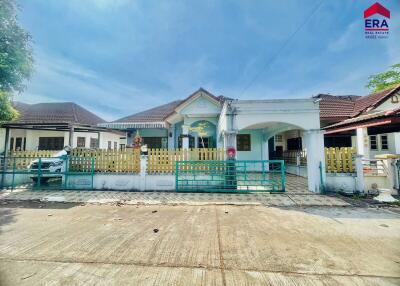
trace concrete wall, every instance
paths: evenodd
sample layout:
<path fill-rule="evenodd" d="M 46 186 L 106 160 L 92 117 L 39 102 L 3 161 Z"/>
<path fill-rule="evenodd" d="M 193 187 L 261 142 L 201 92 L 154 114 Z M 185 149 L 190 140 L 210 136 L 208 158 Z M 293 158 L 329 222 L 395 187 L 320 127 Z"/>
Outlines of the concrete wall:
<path fill-rule="evenodd" d="M 341 191 L 344 192 L 348 192 L 350 193 L 356 191 L 357 186 L 356 185 L 356 175 L 354 174 L 340 173 L 334 174 L 336 173 L 327 173 L 326 176 L 326 190 L 328 191 L 337 192 Z"/>
<path fill-rule="evenodd" d="M 263 138 L 261 130 L 246 130 L 246 129 L 238 132 L 238 134 L 250 134 L 251 147 L 251 151 L 237 151 L 237 160 L 262 160 L 262 148 Z"/>

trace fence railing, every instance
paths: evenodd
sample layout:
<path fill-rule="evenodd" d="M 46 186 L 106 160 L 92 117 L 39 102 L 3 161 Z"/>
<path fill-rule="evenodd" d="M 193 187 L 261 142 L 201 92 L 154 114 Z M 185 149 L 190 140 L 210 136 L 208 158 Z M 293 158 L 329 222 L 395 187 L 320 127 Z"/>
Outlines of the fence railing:
<path fill-rule="evenodd" d="M 52 157 L 60 151 L 48 150 L 41 150 L 39 151 L 11 151 L 9 155 L 7 156 L 11 157 L 9 158 L 14 157 L 19 159 L 15 162 L 17 168 L 20 169 L 25 168 L 31 163 L 33 159 L 38 158 L 47 158 Z M 15 163 L 12 161 L 13 160 L 8 160 L 7 163 L 7 168 L 11 168 L 11 165 Z"/>
<path fill-rule="evenodd" d="M 71 153 L 71 160 L 69 165 L 72 171 L 78 171 L 85 170 L 89 168 L 87 158 L 94 158 L 94 172 L 113 173 L 136 173 L 140 172 L 140 150 L 136 149 L 117 150 L 89 149 L 74 149 Z"/>
<path fill-rule="evenodd" d="M 339 148 L 325 148 L 325 155 L 326 173 L 351 173 L 355 172 L 354 159 L 353 157 L 356 153 L 356 149 L 351 147 L 343 147 Z"/>
<path fill-rule="evenodd" d="M 162 173 L 174 173 L 175 169 L 176 161 L 196 160 L 197 161 L 219 161 L 225 159 L 225 150 L 217 148 L 194 148 L 192 149 L 178 149 L 174 150 L 162 149 L 149 149 L 148 154 L 147 168 L 147 172 L 151 174 Z"/>
<path fill-rule="evenodd" d="M 362 161 L 363 167 L 363 171 L 364 175 L 371 176 L 388 176 L 388 172 L 387 168 L 382 159 L 363 159 Z"/>

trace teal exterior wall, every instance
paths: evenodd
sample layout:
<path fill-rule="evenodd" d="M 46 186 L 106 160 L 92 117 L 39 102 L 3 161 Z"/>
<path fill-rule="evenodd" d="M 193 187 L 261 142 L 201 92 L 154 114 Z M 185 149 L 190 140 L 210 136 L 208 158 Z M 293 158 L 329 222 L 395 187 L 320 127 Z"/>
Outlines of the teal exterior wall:
<path fill-rule="evenodd" d="M 257 129 L 249 130 L 244 129 L 240 131 L 239 130 L 238 134 L 250 134 L 251 150 L 252 151 L 237 151 L 237 159 L 240 160 L 262 160 L 262 153 L 263 135 L 261 129 Z"/>

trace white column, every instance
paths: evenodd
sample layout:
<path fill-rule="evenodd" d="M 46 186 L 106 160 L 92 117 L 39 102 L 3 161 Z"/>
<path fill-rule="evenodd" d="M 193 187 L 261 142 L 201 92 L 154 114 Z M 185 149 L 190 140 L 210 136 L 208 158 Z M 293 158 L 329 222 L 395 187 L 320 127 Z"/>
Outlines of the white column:
<path fill-rule="evenodd" d="M 262 146 L 262 160 L 269 160 L 269 148 L 268 139 L 264 140 L 263 139 Z"/>
<path fill-rule="evenodd" d="M 182 125 L 182 136 L 183 134 L 182 141 L 182 148 L 185 149 L 189 149 L 189 136 L 188 138 L 189 130 L 189 126 L 185 125 Z"/>
<path fill-rule="evenodd" d="M 304 137 L 305 145 L 307 153 L 307 167 L 308 185 L 308 189 L 312 192 L 318 193 L 322 191 L 321 180 L 324 185 L 326 181 L 325 165 L 324 140 L 323 131 L 319 130 L 309 130 L 304 132 Z M 319 169 L 321 165 L 322 170 Z"/>
<path fill-rule="evenodd" d="M 262 159 L 265 160 L 269 160 L 269 150 L 268 137 L 265 136 L 263 139 L 262 144 Z M 267 171 L 269 171 L 269 164 L 264 165 L 266 166 Z"/>
<path fill-rule="evenodd" d="M 363 167 L 362 160 L 363 156 L 361 155 L 356 155 L 355 158 L 356 176 L 357 174 L 356 181 L 356 190 L 362 193 L 363 193 L 365 188 L 364 179 Z"/>
<path fill-rule="evenodd" d="M 357 128 L 356 132 L 357 154 L 361 155 L 365 158 L 369 158 L 369 149 L 370 151 L 369 143 L 369 139 L 367 131 L 367 128 Z"/>
<path fill-rule="evenodd" d="M 393 134 L 395 149 L 395 154 L 400 154 L 400 132 L 396 132 L 394 133 Z"/>
<path fill-rule="evenodd" d="M 167 137 L 168 135 L 168 149 L 174 149 L 175 147 L 175 125 L 170 125 L 170 128 L 169 126 Z"/>

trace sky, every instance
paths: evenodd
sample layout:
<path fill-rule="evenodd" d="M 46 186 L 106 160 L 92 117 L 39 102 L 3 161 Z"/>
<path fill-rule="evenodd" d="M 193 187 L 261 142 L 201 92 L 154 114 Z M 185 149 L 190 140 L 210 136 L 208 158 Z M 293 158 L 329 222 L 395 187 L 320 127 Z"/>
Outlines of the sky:
<path fill-rule="evenodd" d="M 369 75 L 387 70 L 391 64 L 400 63 L 400 0 L 379 2 L 391 11 L 389 39 L 365 39 L 363 11 L 376 1 L 362 0 L 284 0 L 280 1 L 248 0 L 201 1 L 125 0 L 19 0 L 20 8 L 19 18 L 22 26 L 32 34 L 35 62 L 34 74 L 28 83 L 26 91 L 13 99 L 29 103 L 72 101 L 108 120 L 113 120 L 178 99 L 183 99 L 201 87 L 216 95 L 224 95 L 231 98 L 246 99 L 308 98 L 319 93 L 365 95 L 369 92 L 365 87 Z"/>

